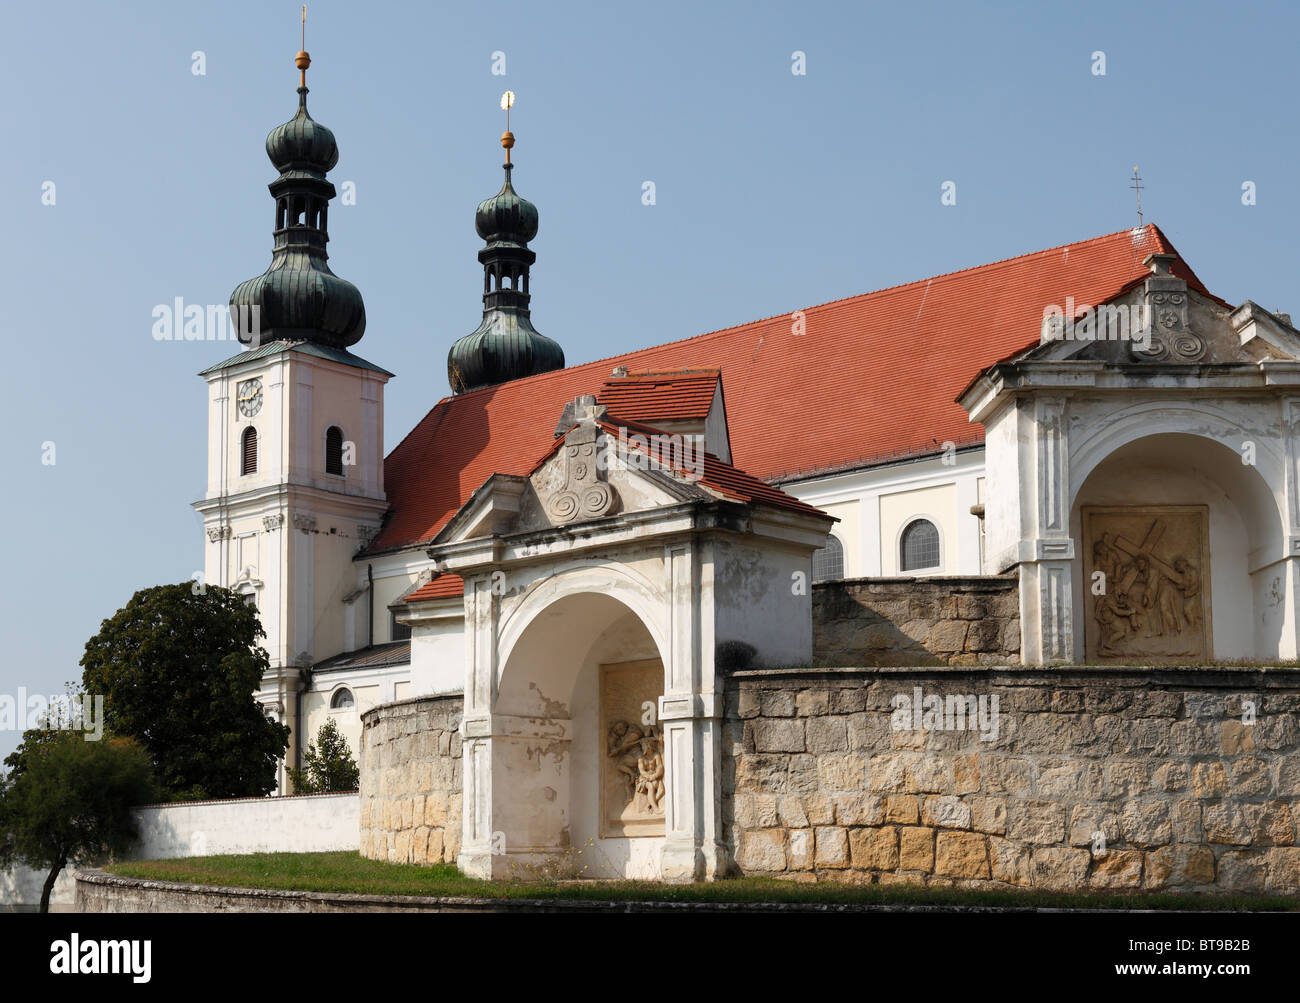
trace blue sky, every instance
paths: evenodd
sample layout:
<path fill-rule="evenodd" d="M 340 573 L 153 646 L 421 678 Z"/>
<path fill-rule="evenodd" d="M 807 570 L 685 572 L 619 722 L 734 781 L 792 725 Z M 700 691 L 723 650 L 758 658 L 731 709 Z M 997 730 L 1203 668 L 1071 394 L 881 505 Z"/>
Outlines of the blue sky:
<path fill-rule="evenodd" d="M 1142 3 L 1041 4 L 683 3 L 315 3 L 309 5 L 310 111 L 336 133 L 342 155 L 331 180 L 355 182 L 358 204 L 330 211 L 331 267 L 363 291 L 369 328 L 354 351 L 398 374 L 386 391 L 386 439 L 391 448 L 446 391 L 446 350 L 479 322 L 481 278 L 472 210 L 500 186 L 501 90 L 515 90 L 516 188 L 540 207 L 532 282 L 534 322 L 576 363 L 1134 225 L 1131 165 L 1141 165 L 1145 208 L 1217 295 L 1298 313 L 1293 239 L 1297 221 L 1293 50 L 1300 14 L 1283 4 Z M 10 5 L 0 46 L 1 123 L 0 214 L 9 434 L 2 437 L 10 569 L 2 587 L 6 634 L 0 693 L 55 692 L 75 677 L 85 639 L 139 587 L 185 579 L 202 566 L 202 524 L 189 505 L 205 490 L 206 396 L 198 371 L 228 353 L 222 344 L 154 341 L 152 307 L 174 301 L 217 305 L 269 263 L 273 212 L 263 138 L 296 110 L 297 3 L 229 0 L 219 3 Z M 942 182 L 956 182 L 957 205 L 940 205 Z M 1241 205 L 1242 182 L 1256 183 L 1257 205 Z M 492 75 L 494 51 L 506 53 L 506 76 Z M 806 53 L 806 75 L 791 74 L 794 51 Z M 55 182 L 56 204 L 41 205 L 43 182 Z M 641 204 L 645 180 L 656 183 L 656 205 Z M 55 442 L 55 465 L 42 464 L 42 443 Z M 1092 73 L 1095 51 L 1105 52 L 1106 75 Z M 193 52 L 204 53 L 205 75 L 192 73 Z M 0 732 L 1 756 L 19 737 Z"/>

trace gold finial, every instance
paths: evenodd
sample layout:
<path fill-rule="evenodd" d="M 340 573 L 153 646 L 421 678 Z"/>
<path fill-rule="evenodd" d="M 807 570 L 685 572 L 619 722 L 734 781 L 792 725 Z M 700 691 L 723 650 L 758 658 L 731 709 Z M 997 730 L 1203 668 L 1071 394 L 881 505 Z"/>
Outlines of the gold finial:
<path fill-rule="evenodd" d="M 506 129 L 501 138 L 501 144 L 506 151 L 506 163 L 510 165 L 511 159 L 510 151 L 514 144 L 514 137 L 509 127 L 510 110 L 515 100 L 515 95 L 513 91 L 507 90 L 502 96 L 500 103 L 501 108 L 506 111 Z"/>
<path fill-rule="evenodd" d="M 300 87 L 305 88 L 305 73 L 311 62 L 309 54 L 305 50 L 305 38 L 306 6 L 305 3 L 302 7 L 302 48 L 297 54 L 295 58 L 295 64 L 300 71 Z"/>

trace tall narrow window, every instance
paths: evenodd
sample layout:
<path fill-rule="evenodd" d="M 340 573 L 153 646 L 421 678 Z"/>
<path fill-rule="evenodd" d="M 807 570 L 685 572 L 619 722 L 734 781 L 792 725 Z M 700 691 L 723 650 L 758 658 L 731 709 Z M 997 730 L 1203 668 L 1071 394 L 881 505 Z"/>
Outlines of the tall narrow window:
<path fill-rule="evenodd" d="M 398 622 L 395 612 L 390 611 L 390 636 L 393 641 L 406 640 L 411 637 L 411 625 Z"/>
<path fill-rule="evenodd" d="M 243 433 L 241 443 L 241 475 L 254 474 L 257 470 L 257 433 L 255 427 L 250 426 Z"/>
<path fill-rule="evenodd" d="M 937 568 L 941 565 L 940 544 L 938 530 L 932 523 L 924 519 L 918 519 L 907 525 L 902 534 L 900 544 L 901 571 L 907 571 Z"/>
<path fill-rule="evenodd" d="M 332 426 L 327 429 L 325 451 L 326 472 L 330 474 L 343 475 L 343 432 L 336 426 Z"/>
<path fill-rule="evenodd" d="M 832 535 L 827 538 L 826 546 L 814 551 L 812 560 L 813 576 L 813 582 L 819 582 L 842 579 L 844 575 L 844 556 L 843 545 L 839 539 Z"/>

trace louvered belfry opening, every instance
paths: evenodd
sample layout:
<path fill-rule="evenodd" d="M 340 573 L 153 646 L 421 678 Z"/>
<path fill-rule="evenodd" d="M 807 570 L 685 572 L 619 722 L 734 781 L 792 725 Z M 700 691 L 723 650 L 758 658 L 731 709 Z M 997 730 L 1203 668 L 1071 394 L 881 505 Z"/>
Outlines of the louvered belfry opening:
<path fill-rule="evenodd" d="M 327 474 L 343 475 L 343 432 L 336 426 L 331 426 L 326 432 L 325 455 L 326 470 Z"/>
<path fill-rule="evenodd" d="M 243 434 L 241 442 L 241 476 L 257 472 L 257 433 L 255 427 L 248 427 Z"/>

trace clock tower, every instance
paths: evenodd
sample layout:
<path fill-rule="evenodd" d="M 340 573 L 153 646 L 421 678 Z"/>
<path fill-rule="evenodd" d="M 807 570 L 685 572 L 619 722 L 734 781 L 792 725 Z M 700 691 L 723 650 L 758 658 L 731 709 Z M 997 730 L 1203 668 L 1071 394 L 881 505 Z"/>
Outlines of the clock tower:
<path fill-rule="evenodd" d="M 288 763 L 295 766 L 308 737 L 299 735 L 299 694 L 308 669 L 319 660 L 369 644 L 372 625 L 363 622 L 368 604 L 343 601 L 359 588 L 353 556 L 374 536 L 388 507 L 383 488 L 383 388 L 392 374 L 350 352 L 365 331 L 365 309 L 359 290 L 330 270 L 326 250 L 329 201 L 337 194 L 325 175 L 338 163 L 338 149 L 332 132 L 307 114 L 305 73 L 311 59 L 301 51 L 295 61 L 301 72 L 297 114 L 267 135 L 266 152 L 280 174 L 269 186 L 275 205 L 273 258 L 266 272 L 237 286 L 230 299 L 231 319 L 245 350 L 201 372 L 208 385 L 209 434 L 207 491 L 195 507 L 203 515 L 205 534 L 204 584 L 234 588 L 258 609 L 271 666 L 258 697 L 269 712 L 293 731 Z"/>

